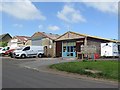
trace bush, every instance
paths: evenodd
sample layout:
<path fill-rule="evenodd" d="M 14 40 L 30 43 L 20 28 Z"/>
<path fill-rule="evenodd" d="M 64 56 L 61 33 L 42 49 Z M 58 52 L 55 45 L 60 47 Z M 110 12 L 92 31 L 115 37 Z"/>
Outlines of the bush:
<path fill-rule="evenodd" d="M 0 42 L 0 47 L 4 47 L 7 46 L 7 42 Z"/>

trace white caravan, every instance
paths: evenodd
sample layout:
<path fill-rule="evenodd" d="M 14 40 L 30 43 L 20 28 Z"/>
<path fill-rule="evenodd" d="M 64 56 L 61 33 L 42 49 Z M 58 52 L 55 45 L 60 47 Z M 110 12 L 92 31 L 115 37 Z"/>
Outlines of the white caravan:
<path fill-rule="evenodd" d="M 111 43 L 101 43 L 101 56 L 119 56 L 118 45 L 119 44 L 115 43 L 109 42 Z"/>
<path fill-rule="evenodd" d="M 33 56 L 38 57 L 42 57 L 43 54 L 44 56 L 44 47 L 42 46 L 24 46 L 26 47 L 22 47 L 17 49 L 13 52 L 13 57 L 20 58 L 31 57 L 35 57 Z"/>

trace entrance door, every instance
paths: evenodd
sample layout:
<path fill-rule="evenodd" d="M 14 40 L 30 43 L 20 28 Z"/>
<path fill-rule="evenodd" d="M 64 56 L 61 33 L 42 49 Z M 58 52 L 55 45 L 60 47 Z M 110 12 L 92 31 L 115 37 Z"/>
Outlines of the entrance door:
<path fill-rule="evenodd" d="M 76 46 L 63 46 L 63 50 L 62 57 L 76 57 L 76 50 L 75 52 Z"/>
<path fill-rule="evenodd" d="M 56 57 L 61 57 L 62 55 L 62 41 L 57 41 L 56 44 Z"/>
<path fill-rule="evenodd" d="M 67 57 L 76 57 L 75 46 L 67 46 Z"/>

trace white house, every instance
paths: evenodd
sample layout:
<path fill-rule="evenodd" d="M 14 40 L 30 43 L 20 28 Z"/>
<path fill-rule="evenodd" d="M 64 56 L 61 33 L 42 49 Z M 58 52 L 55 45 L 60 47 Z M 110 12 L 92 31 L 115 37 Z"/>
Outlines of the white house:
<path fill-rule="evenodd" d="M 31 37 L 25 36 L 15 36 L 8 42 L 8 46 L 12 49 L 16 48 L 20 46 L 32 45 L 31 44 Z"/>

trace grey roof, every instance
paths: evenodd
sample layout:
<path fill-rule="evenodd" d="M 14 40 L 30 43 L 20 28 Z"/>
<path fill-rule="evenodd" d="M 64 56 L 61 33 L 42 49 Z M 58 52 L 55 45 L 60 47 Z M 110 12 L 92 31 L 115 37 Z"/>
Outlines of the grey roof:
<path fill-rule="evenodd" d="M 0 36 L 0 40 L 1 42 L 3 38 L 7 35 L 8 35 L 12 38 L 8 33 L 4 34 L 1 34 Z"/>
<path fill-rule="evenodd" d="M 54 40 L 58 38 L 60 36 L 58 34 L 46 33 L 43 32 L 43 34 Z"/>
<path fill-rule="evenodd" d="M 46 37 L 49 38 L 53 40 L 57 39 L 60 35 L 51 33 L 40 32 L 36 32 L 35 34 L 34 32 L 34 35 L 31 36 L 33 40 L 34 36 L 35 35 L 37 34 L 37 36 L 42 35 L 42 37 Z"/>

